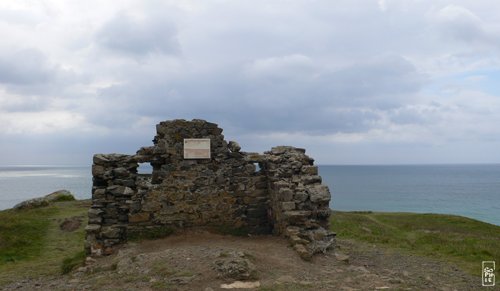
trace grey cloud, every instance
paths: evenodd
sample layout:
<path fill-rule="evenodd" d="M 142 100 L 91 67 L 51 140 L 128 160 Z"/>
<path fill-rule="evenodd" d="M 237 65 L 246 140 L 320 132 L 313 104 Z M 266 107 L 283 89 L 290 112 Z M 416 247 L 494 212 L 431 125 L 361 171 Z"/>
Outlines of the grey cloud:
<path fill-rule="evenodd" d="M 177 32 L 175 26 L 167 19 L 158 17 L 154 18 L 135 19 L 125 13 L 120 13 L 105 24 L 98 32 L 96 36 L 96 40 L 98 44 L 111 50 L 127 54 L 136 55 L 142 55 L 154 53 L 165 54 L 175 54 L 179 52 L 180 48 L 179 43 L 176 36 Z"/>
<path fill-rule="evenodd" d="M 400 56 L 387 56 L 363 63 L 356 63 L 349 67 L 333 72 L 322 77 L 323 84 L 333 95 L 342 96 L 349 99 L 359 105 L 375 105 L 376 102 L 379 106 L 385 103 L 395 103 L 408 102 L 408 100 L 398 100 L 397 96 L 407 96 L 418 92 L 425 83 L 425 76 L 417 72 L 414 65 Z M 359 102 L 353 101 L 357 98 L 360 98 Z M 371 97 L 376 100 L 370 101 Z"/>
<path fill-rule="evenodd" d="M 488 30 L 484 21 L 479 17 L 469 10 L 463 7 L 455 5 L 448 5 L 440 10 L 437 15 L 441 32 L 446 36 L 467 43 L 473 42 L 491 45 L 497 43 L 498 34 Z"/>
<path fill-rule="evenodd" d="M 2 96 L 0 96 L 0 108 L 5 111 L 10 112 L 35 112 L 43 110 L 47 107 L 48 101 L 36 96 L 24 96 L 16 96 L 15 100 L 10 100 L 13 98 L 7 98 L 3 100 Z"/>
<path fill-rule="evenodd" d="M 440 122 L 443 119 L 442 114 L 451 110 L 438 103 L 434 102 L 433 103 L 416 105 L 404 105 L 398 108 L 392 109 L 386 112 L 388 117 L 393 123 L 398 124 L 410 124 L 427 125 Z"/>
<path fill-rule="evenodd" d="M 237 66 L 223 70 L 192 74 L 186 77 L 171 77 L 160 74 L 156 76 L 131 76 L 130 82 L 116 85 L 101 91 L 102 100 L 107 104 L 104 108 L 113 108 L 112 112 L 101 113 L 95 112 L 96 118 L 91 119 L 111 127 L 127 125 L 124 115 L 129 117 L 129 121 L 144 115 L 157 119 L 180 118 L 204 118 L 221 121 L 232 124 L 244 132 L 264 132 L 281 131 L 306 132 L 313 134 L 344 132 L 362 132 L 370 129 L 381 118 L 380 114 L 366 108 L 379 107 L 384 110 L 400 106 L 411 99 L 419 90 L 423 82 L 423 77 L 416 72 L 413 65 L 400 57 L 391 56 L 353 65 L 338 71 L 328 72 L 322 65 L 315 65 L 307 57 L 275 58 L 253 62 L 261 65 L 258 69 L 252 70 L 251 74 Z M 285 64 L 277 64 L 278 60 L 283 60 Z"/>
<path fill-rule="evenodd" d="M 35 25 L 41 22 L 45 18 L 42 15 L 33 11 L 25 11 L 10 9 L 0 9 L 0 22 L 2 22 L 23 25 Z"/>
<path fill-rule="evenodd" d="M 483 141 L 497 133 L 498 129 L 483 124 L 495 124 L 496 118 L 482 114 L 468 114 L 476 108 L 490 109 L 497 117 L 494 99 L 478 105 L 477 95 L 459 105 L 454 94 L 445 94 L 440 91 L 459 71 L 498 67 L 488 62 L 497 55 L 483 48 L 499 41 L 492 29 L 499 25 L 495 13 L 488 11 L 486 3 L 459 1 L 445 9 L 447 1 L 430 5 L 421 1 L 400 2 L 388 1 L 384 12 L 374 2 L 346 1 L 296 1 L 287 4 L 265 1 L 209 1 L 205 2 L 168 1 L 124 2 L 119 5 L 123 13 L 113 14 L 118 4 L 96 3 L 93 9 L 74 15 L 78 9 L 71 5 L 60 7 L 60 13 L 47 18 L 43 11 L 40 18 L 30 16 L 15 23 L 15 16 L 2 18 L 2 31 L 11 46 L 22 39 L 21 47 L 37 47 L 50 54 L 50 60 L 38 50 L 26 50 L 10 53 L 0 52 L 0 92 L 7 91 L 1 104 L 3 111 L 41 111 L 54 109 L 78 114 L 89 128 L 108 134 L 92 151 L 112 151 L 117 148 L 114 139 L 124 150 L 135 141 L 124 136 L 142 135 L 144 128 L 136 125 L 151 122 L 151 133 L 144 134 L 147 142 L 154 134 L 154 122 L 175 118 L 204 118 L 218 123 L 239 135 L 268 137 L 277 132 L 304 136 L 317 135 L 313 140 L 321 140 L 321 136 L 337 133 L 356 133 L 361 136 L 373 129 L 382 135 L 386 132 L 389 139 L 399 129 L 410 135 L 430 131 L 429 136 L 471 136 L 466 131 L 476 131 L 475 139 Z M 28 26 L 42 21 L 47 37 L 39 38 Z M 446 106 L 428 104 L 430 96 Z M 85 130 L 70 129 L 92 140 Z M 327 149 L 330 145 L 327 138 L 323 147 Z M 77 47 L 67 44 L 77 40 Z M 16 101 L 7 98 L 16 94 Z M 141 141 L 134 149 L 147 143 Z M 93 146 L 79 140 L 83 146 Z M 72 24 L 76 29 L 63 27 Z M 95 23 L 105 24 L 96 28 Z"/>
<path fill-rule="evenodd" d="M 54 67 L 48 64 L 46 57 L 39 51 L 34 49 L 33 49 L 23 49 L 8 53 L 0 54 L 0 83 L 16 85 L 27 85 L 38 84 L 50 81 L 53 77 L 56 71 Z"/>
<path fill-rule="evenodd" d="M 5 100 L 0 100 L 3 110 L 11 112 L 31 112 L 42 111 L 48 108 L 52 102 L 58 99 L 74 99 L 80 96 L 81 92 L 74 92 L 71 86 L 81 81 L 76 74 L 69 70 L 63 70 L 59 64 L 53 62 L 43 53 L 37 49 L 29 48 L 24 48 L 16 50 L 0 53 L 0 88 L 5 90 L 6 94 L 1 97 Z"/>

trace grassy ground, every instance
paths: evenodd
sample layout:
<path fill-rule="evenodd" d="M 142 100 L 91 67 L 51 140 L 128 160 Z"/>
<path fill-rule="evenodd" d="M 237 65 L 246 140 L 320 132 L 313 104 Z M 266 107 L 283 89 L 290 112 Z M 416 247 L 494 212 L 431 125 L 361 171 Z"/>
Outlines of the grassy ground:
<path fill-rule="evenodd" d="M 0 211 L 0 285 L 20 278 L 31 277 L 37 277 L 43 275 L 58 275 L 61 271 L 62 261 L 66 258 L 74 256 L 83 250 L 84 229 L 86 222 L 86 215 L 89 205 L 89 201 L 74 201 L 70 202 L 57 202 L 48 207 L 18 211 L 10 210 Z M 77 216 L 82 217 L 82 225 L 78 230 L 71 232 L 64 232 L 59 227 L 60 223 L 66 218 Z"/>
<path fill-rule="evenodd" d="M 500 264 L 500 227 L 464 217 L 448 215 L 403 213 L 348 212 L 342 212 L 334 211 L 331 220 L 331 229 L 336 232 L 338 237 L 351 239 L 389 247 L 395 247 L 413 253 L 441 259 L 454 263 L 463 269 L 474 275 L 481 276 L 481 262 L 493 260 Z M 496 268 L 497 278 L 500 268 Z"/>
<path fill-rule="evenodd" d="M 433 257 L 449 261 L 474 275 L 480 275 L 481 261 L 492 260 L 500 263 L 500 227 L 493 225 L 462 217 L 446 215 L 401 213 L 343 212 L 334 211 L 331 220 L 331 228 L 339 238 L 354 240 L 391 248 L 397 248 L 409 253 Z M 28 277 L 35 277 L 60 274 L 62 265 L 71 268 L 73 261 L 81 261 L 86 220 L 86 215 L 89 205 L 88 201 L 56 202 L 48 207 L 29 210 L 16 211 L 10 210 L 0 211 L 0 286 L 8 282 Z M 65 218 L 80 216 L 83 222 L 80 228 L 73 232 L 64 232 L 58 227 Z"/>

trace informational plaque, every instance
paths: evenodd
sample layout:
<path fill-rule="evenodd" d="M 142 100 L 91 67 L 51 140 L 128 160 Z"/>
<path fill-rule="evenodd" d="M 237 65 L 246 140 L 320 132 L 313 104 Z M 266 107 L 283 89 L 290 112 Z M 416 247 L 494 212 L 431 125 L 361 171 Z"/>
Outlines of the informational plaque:
<path fill-rule="evenodd" d="M 209 159 L 211 158 L 210 147 L 210 139 L 184 139 L 184 159 Z"/>

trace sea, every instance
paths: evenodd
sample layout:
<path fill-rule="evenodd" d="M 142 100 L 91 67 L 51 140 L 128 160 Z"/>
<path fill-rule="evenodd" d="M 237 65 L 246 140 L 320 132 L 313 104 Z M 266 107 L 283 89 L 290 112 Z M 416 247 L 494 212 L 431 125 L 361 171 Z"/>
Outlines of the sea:
<path fill-rule="evenodd" d="M 332 194 L 331 209 L 343 211 L 369 211 L 435 213 L 461 215 L 500 226 L 500 165 L 396 165 L 392 166 L 382 165 L 331 165 L 318 166 L 324 184 L 328 185 Z M 91 197 L 92 180 L 90 167 L 34 166 L 0 166 L 0 209 L 7 209 L 24 200 L 45 195 L 60 189 L 68 189 L 79 199 L 86 199 Z"/>

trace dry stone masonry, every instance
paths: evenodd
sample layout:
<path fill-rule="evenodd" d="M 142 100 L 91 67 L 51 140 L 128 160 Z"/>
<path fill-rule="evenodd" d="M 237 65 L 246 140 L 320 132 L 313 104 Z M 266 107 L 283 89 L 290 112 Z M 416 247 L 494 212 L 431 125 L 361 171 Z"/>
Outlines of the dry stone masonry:
<path fill-rule="evenodd" d="M 86 250 L 88 254 L 97 255 L 111 254 L 117 246 L 125 242 L 131 237 L 167 233 L 172 230 L 197 227 L 236 230 L 252 234 L 265 234 L 272 233 L 286 237 L 303 259 L 309 259 L 315 253 L 324 252 L 334 244 L 334 234 L 328 230 L 330 193 L 328 187 L 322 184 L 317 167 L 313 165 L 313 159 L 307 156 L 304 149 L 285 146 L 278 146 L 263 154 L 241 152 L 240 146 L 235 141 L 225 142 L 221 129 L 216 124 L 196 119 L 191 121 L 181 120 L 164 121 L 156 126 L 157 134 L 153 139 L 154 146 L 140 148 L 135 155 L 111 154 L 96 154 L 93 159 L 92 172 L 93 176 L 92 205 L 88 212 L 89 223 L 86 229 Z M 199 144 L 206 143 L 203 149 L 194 148 L 191 153 L 185 154 L 185 139 L 204 139 Z M 150 175 L 138 174 L 139 163 L 150 163 L 153 169 Z M 200 153 L 204 158 L 195 158 Z"/>

